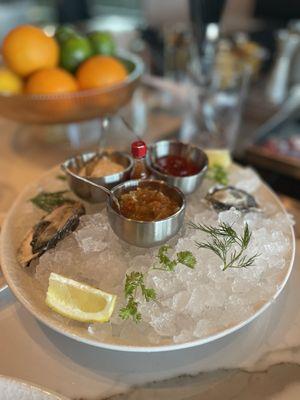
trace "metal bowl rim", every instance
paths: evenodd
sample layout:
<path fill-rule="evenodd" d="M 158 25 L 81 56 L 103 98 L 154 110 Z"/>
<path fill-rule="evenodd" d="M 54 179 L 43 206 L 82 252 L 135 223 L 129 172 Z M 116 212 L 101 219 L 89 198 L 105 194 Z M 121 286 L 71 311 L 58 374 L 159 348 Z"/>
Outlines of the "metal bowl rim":
<path fill-rule="evenodd" d="M 182 204 L 179 209 L 175 213 L 168 217 L 160 220 L 154 221 L 141 221 L 128 218 L 119 213 L 115 211 L 111 205 L 111 197 L 107 198 L 106 203 L 107 201 L 107 207 L 116 215 L 122 219 L 129 222 L 134 222 L 138 224 L 145 225 L 149 225 L 154 223 L 164 222 L 176 217 L 183 212 L 186 208 L 186 199 L 184 193 L 178 188 L 169 184 L 162 180 L 154 179 L 147 179 L 145 180 L 139 179 L 137 180 L 129 180 L 125 182 L 123 182 L 113 187 L 111 190 L 113 192 L 122 186 L 129 182 L 136 182 L 137 184 L 140 182 L 156 182 L 164 185 L 174 190 L 178 193 L 182 200 Z"/>
<path fill-rule="evenodd" d="M 93 182 L 102 178 L 113 177 L 117 177 L 122 178 L 122 175 L 128 172 L 133 168 L 134 162 L 133 158 L 132 157 L 129 153 L 120 151 L 116 151 L 112 153 L 115 154 L 120 154 L 125 157 L 126 157 L 129 162 L 129 165 L 122 171 L 114 174 L 102 176 L 103 177 L 85 177 L 85 178 L 90 180 Z M 67 173 L 69 172 L 69 166 L 65 165 L 68 164 L 77 158 L 90 155 L 93 156 L 97 154 L 98 152 L 94 151 L 96 152 L 88 152 L 82 153 L 76 156 L 74 156 L 66 160 L 61 164 L 63 171 Z M 80 178 L 80 175 L 78 175 L 78 171 L 72 173 L 74 174 Z M 81 182 L 86 184 L 88 185 L 89 184 L 85 182 Z M 71 174 L 70 175 L 72 178 Z"/>
<path fill-rule="evenodd" d="M 193 148 L 199 151 L 204 155 L 205 161 L 203 168 L 198 172 L 195 174 L 182 177 L 172 175 L 163 173 L 153 167 L 151 155 L 149 156 L 149 160 L 147 164 L 151 171 L 153 171 L 163 177 L 168 178 L 179 179 L 183 180 L 187 178 L 190 178 L 198 176 L 204 172 L 208 169 L 208 157 L 204 150 L 202 150 L 199 146 L 175 140 L 160 140 L 162 141 L 155 142 L 148 146 L 149 150 L 149 155 L 151 149 L 155 148 L 157 144 L 162 143 L 171 143 L 183 145 L 188 147 Z"/>

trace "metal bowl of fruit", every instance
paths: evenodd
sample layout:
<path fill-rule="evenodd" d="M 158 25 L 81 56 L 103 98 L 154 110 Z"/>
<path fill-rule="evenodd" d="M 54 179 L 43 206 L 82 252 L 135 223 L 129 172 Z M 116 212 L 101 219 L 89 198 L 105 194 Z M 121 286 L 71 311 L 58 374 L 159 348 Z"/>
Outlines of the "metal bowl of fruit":
<path fill-rule="evenodd" d="M 93 47 L 95 43 L 86 36 L 76 33 L 64 39 L 47 36 L 42 29 L 26 25 L 17 27 L 7 35 L 2 44 L 3 65 L 0 69 L 0 115 L 12 120 L 30 124 L 47 124 L 66 123 L 83 121 L 114 114 L 120 108 L 129 101 L 143 72 L 143 63 L 140 58 L 128 52 L 112 49 L 113 53 Z M 1 76 L 2 72 L 6 80 L 4 87 L 1 89 Z M 20 46 L 20 42 L 22 46 L 20 52 L 15 52 L 16 44 Z"/>

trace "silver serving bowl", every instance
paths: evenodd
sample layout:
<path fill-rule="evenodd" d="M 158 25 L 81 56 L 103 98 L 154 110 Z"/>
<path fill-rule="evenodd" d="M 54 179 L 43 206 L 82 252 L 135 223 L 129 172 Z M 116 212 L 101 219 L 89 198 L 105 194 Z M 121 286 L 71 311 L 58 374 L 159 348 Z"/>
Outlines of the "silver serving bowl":
<path fill-rule="evenodd" d="M 157 189 L 176 201 L 180 208 L 176 213 L 167 218 L 161 220 L 148 222 L 138 221 L 127 218 L 122 215 L 117 211 L 111 198 L 108 198 L 107 203 L 107 211 L 110 224 L 113 230 L 117 236 L 126 242 L 134 246 L 147 248 L 157 246 L 167 241 L 177 233 L 182 226 L 184 219 L 186 204 L 184 194 L 178 189 L 169 185 L 163 181 L 153 180 L 131 180 L 114 187 L 112 191 L 118 199 L 123 193 L 126 193 L 139 187 L 146 187 L 152 189 Z"/>
<path fill-rule="evenodd" d="M 158 179 L 166 181 L 170 185 L 178 187 L 184 194 L 191 194 L 199 187 L 206 173 L 208 166 L 208 159 L 206 153 L 197 146 L 180 142 L 179 141 L 163 140 L 150 145 L 148 149 L 148 156 L 147 160 L 148 166 L 153 176 Z M 199 172 L 191 176 L 179 177 L 174 176 L 162 173 L 157 169 L 156 162 L 160 158 L 169 155 L 177 155 L 192 161 L 199 167 Z"/>
<path fill-rule="evenodd" d="M 105 201 L 107 196 L 104 192 L 92 186 L 85 182 L 81 182 L 80 177 L 73 176 L 79 174 L 80 169 L 93 159 L 97 154 L 95 151 L 78 155 L 67 160 L 61 165 L 62 169 L 66 174 L 68 184 L 70 188 L 77 196 L 86 201 L 93 203 L 100 203 Z M 124 170 L 118 173 L 101 177 L 86 177 L 91 181 L 99 185 L 104 186 L 109 189 L 110 189 L 119 184 L 130 179 L 130 174 L 133 167 L 133 159 L 128 153 L 122 152 L 114 152 L 107 155 L 112 159 L 112 160 L 124 166 Z M 69 171 L 74 172 L 71 175 Z"/>

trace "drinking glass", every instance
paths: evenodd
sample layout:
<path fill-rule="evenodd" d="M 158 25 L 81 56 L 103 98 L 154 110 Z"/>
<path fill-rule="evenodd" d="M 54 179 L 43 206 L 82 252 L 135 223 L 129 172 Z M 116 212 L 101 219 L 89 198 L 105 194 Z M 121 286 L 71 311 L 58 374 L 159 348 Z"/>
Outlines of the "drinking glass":
<path fill-rule="evenodd" d="M 232 151 L 234 150 L 239 130 L 241 120 L 243 104 L 246 96 L 250 75 L 250 71 L 247 65 L 236 60 L 223 58 L 225 59 L 217 60 L 206 83 L 199 86 L 198 109 L 198 114 L 197 118 L 199 126 L 198 141 L 202 146 L 214 148 L 226 148 Z"/>

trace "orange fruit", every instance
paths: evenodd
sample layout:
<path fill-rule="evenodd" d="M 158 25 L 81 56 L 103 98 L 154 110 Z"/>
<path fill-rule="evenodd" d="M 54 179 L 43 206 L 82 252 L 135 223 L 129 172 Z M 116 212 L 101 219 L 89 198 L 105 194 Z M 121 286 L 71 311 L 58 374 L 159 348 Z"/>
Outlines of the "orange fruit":
<path fill-rule="evenodd" d="M 5 63 L 7 64 L 12 71 L 21 76 L 27 76 L 40 69 L 54 67 L 58 64 L 59 58 L 59 48 L 57 43 L 54 38 L 47 36 L 42 29 L 29 25 L 22 25 L 15 28 L 8 33 L 4 39 L 2 46 L 2 52 Z"/>
<path fill-rule="evenodd" d="M 43 94 L 60 93 L 73 92 L 77 90 L 77 83 L 74 77 L 68 72 L 60 68 L 50 68 L 46 69 L 40 70 L 34 73 L 29 77 L 27 82 L 25 86 L 25 93 L 30 94 Z"/>
<path fill-rule="evenodd" d="M 113 57 L 97 55 L 90 58 L 81 64 L 78 69 L 76 75 L 80 89 L 100 88 L 109 86 L 120 82 L 124 80 L 128 73 L 124 65 L 119 61 Z"/>

